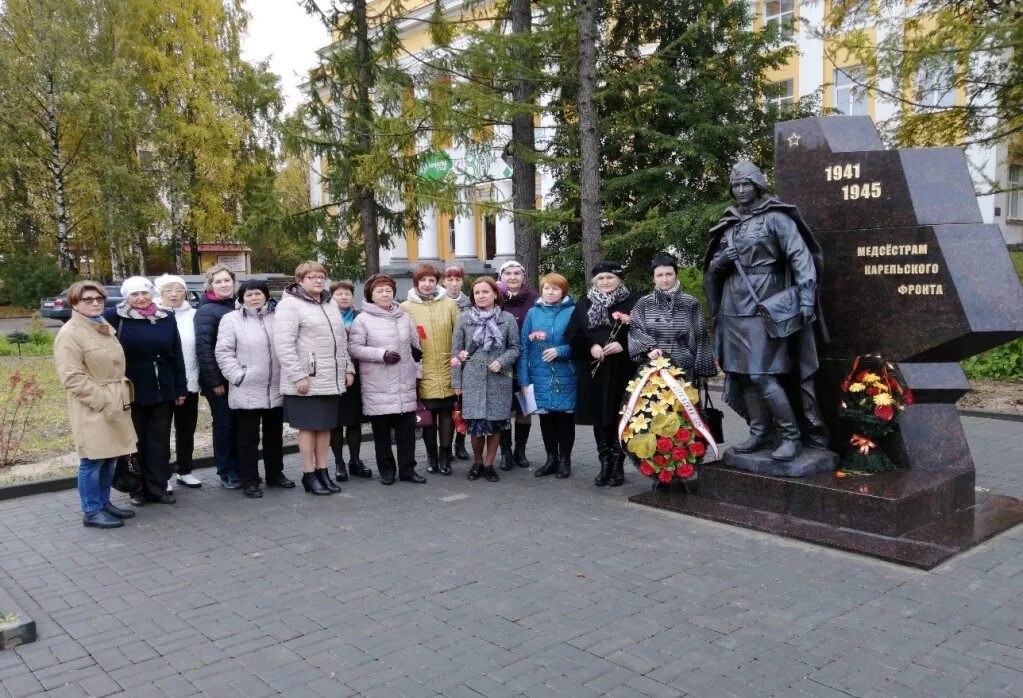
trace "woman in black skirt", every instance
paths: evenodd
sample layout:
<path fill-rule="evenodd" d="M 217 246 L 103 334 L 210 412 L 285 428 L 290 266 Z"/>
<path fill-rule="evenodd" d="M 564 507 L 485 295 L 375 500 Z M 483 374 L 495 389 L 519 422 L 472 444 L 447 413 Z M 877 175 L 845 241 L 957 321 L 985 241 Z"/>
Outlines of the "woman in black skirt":
<path fill-rule="evenodd" d="M 327 495 L 341 491 L 329 476 L 327 460 L 331 431 L 341 425 L 340 411 L 341 396 L 354 381 L 355 368 L 349 356 L 347 334 L 341 314 L 329 291 L 325 290 L 326 272 L 319 262 L 307 261 L 297 267 L 295 274 L 296 282 L 286 288 L 276 311 L 274 348 L 281 365 L 280 391 L 284 396 L 284 417 L 291 426 L 299 431 L 298 438 L 303 470 L 302 482 L 305 491 L 315 495 Z"/>
<path fill-rule="evenodd" d="M 343 482 L 348 481 L 350 477 L 372 478 L 372 472 L 360 459 L 363 417 L 361 402 L 361 384 L 356 362 L 356 371 L 353 383 L 341 397 L 339 412 L 340 426 L 332 430 L 330 444 L 336 465 L 336 480 Z M 331 290 L 332 297 L 340 310 L 346 330 L 350 330 L 351 324 L 359 313 L 354 306 L 354 285 L 346 280 L 332 283 Z M 347 444 L 350 458 L 346 467 L 342 449 Z"/>

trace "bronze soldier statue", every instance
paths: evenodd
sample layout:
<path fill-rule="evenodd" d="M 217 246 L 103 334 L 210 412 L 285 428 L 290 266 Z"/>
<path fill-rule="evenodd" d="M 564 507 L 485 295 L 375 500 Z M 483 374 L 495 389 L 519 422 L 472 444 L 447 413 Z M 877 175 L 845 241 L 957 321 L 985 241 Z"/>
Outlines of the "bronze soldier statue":
<path fill-rule="evenodd" d="M 752 163 L 744 160 L 733 167 L 730 177 L 731 192 L 735 203 L 713 228 L 704 266 L 704 283 L 714 330 L 714 353 L 725 375 L 724 400 L 748 421 L 751 436 L 728 451 L 749 455 L 770 448 L 770 460 L 786 462 L 800 457 L 804 445 L 825 449 L 829 437 L 816 402 L 813 377 L 819 366 L 815 337 L 827 341 L 817 293 L 823 264 L 820 247 L 794 207 L 766 194 L 767 182 L 762 172 Z M 790 299 L 789 324 L 775 325 L 764 307 L 783 297 Z"/>

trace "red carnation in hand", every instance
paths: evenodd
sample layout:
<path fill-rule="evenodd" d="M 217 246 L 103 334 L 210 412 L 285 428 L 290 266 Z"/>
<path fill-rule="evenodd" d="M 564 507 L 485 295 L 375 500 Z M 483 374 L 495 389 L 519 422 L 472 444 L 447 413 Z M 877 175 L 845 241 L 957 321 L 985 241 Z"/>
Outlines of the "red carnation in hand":
<path fill-rule="evenodd" d="M 658 474 L 658 479 L 663 483 L 668 483 L 672 480 L 673 476 L 672 472 L 667 470 L 663 470 Z"/>
<path fill-rule="evenodd" d="M 661 437 L 657 439 L 656 446 L 658 451 L 667 452 L 671 450 L 673 446 L 672 441 L 665 437 Z"/>
<path fill-rule="evenodd" d="M 664 467 L 667 463 L 667 459 L 662 455 L 654 455 L 653 461 L 657 466 Z"/>
<path fill-rule="evenodd" d="M 424 327 L 420 325 L 416 325 L 416 331 L 418 335 L 421 340 L 425 340 L 427 335 Z"/>
<path fill-rule="evenodd" d="M 702 442 L 697 441 L 690 446 L 690 453 L 698 458 L 701 458 L 705 455 L 706 449 Z"/>
<path fill-rule="evenodd" d="M 649 461 L 644 460 L 641 463 L 639 468 L 641 473 L 648 477 L 654 474 L 654 470 Z"/>
<path fill-rule="evenodd" d="M 894 410 L 892 405 L 881 405 L 874 408 L 874 415 L 878 418 L 887 421 L 891 421 L 894 415 Z"/>
<path fill-rule="evenodd" d="M 904 400 L 906 405 L 911 405 L 915 402 L 912 394 L 910 390 L 906 389 L 904 392 Z"/>
<path fill-rule="evenodd" d="M 679 477 L 683 478 L 687 478 L 691 477 L 695 473 L 695 469 L 690 463 L 685 463 L 678 466 L 676 473 Z"/>
<path fill-rule="evenodd" d="M 678 461 L 682 461 L 686 459 L 689 455 L 689 451 L 683 447 L 679 446 L 672 449 L 672 456 L 674 460 Z"/>
<path fill-rule="evenodd" d="M 688 443 L 692 437 L 692 432 L 686 428 L 682 427 L 675 433 L 674 438 L 679 441 L 683 443 Z"/>

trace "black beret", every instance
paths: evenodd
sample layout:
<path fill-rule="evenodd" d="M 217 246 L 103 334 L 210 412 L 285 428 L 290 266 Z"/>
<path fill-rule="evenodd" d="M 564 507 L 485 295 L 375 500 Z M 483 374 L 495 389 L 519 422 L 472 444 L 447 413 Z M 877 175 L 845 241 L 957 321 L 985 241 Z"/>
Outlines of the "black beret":
<path fill-rule="evenodd" d="M 608 260 L 604 260 L 594 265 L 591 274 L 591 278 L 603 273 L 611 273 L 621 278 L 624 274 L 624 268 L 619 262 Z"/>

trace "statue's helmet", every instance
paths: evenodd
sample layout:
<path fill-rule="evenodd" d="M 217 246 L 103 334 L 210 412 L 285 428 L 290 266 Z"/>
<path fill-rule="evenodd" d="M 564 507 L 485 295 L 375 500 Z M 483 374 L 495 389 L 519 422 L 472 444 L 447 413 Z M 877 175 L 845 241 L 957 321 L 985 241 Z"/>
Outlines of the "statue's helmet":
<path fill-rule="evenodd" d="M 730 186 L 742 181 L 750 181 L 762 194 L 767 188 L 767 181 L 765 176 L 755 164 L 750 161 L 744 160 L 736 163 L 733 167 L 730 174 Z"/>

